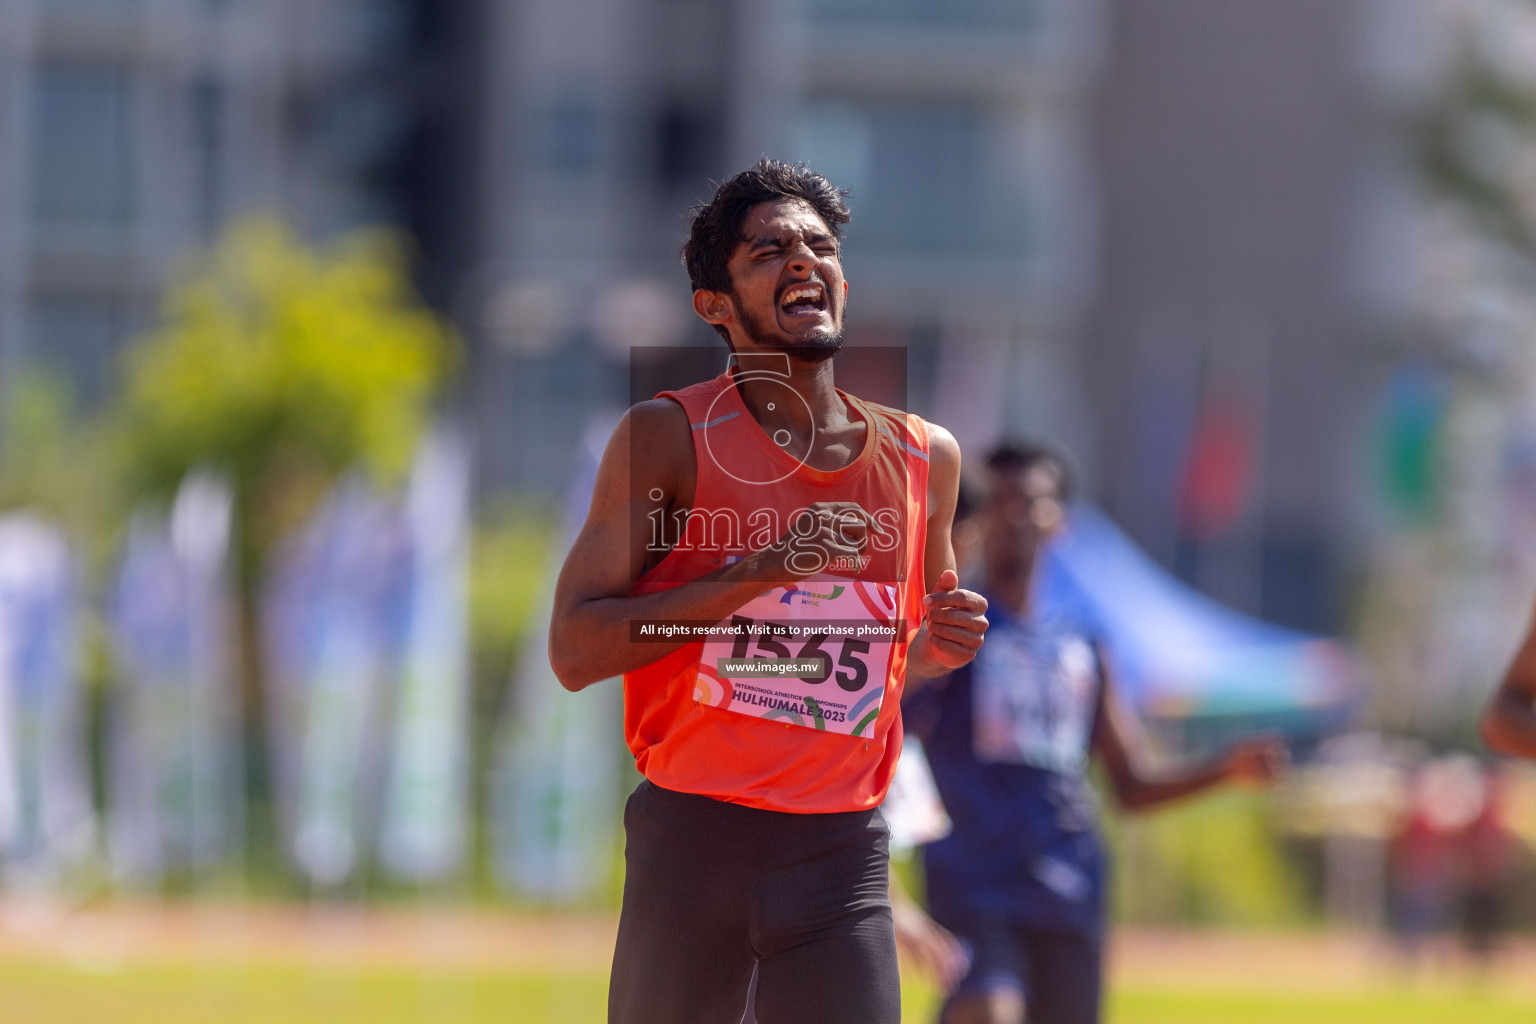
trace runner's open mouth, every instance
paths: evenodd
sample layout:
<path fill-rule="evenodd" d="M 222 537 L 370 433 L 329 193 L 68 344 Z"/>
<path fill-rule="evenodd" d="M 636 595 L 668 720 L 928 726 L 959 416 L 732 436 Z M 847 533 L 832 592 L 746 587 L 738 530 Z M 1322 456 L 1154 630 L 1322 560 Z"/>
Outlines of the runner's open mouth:
<path fill-rule="evenodd" d="M 801 315 L 824 311 L 826 307 L 826 291 L 821 285 L 810 284 L 791 287 L 784 294 L 780 302 L 780 307 L 784 312 L 794 315 Z"/>

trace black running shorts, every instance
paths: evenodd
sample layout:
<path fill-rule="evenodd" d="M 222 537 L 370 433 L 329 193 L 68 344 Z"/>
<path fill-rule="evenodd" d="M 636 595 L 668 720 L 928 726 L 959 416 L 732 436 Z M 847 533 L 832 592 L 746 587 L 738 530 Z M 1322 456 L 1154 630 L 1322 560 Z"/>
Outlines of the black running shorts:
<path fill-rule="evenodd" d="M 630 797 L 625 812 L 627 873 L 609 994 L 609 1024 L 739 1024 L 755 966 L 758 971 L 755 1012 L 761 1024 L 898 1024 L 900 1017 L 899 979 L 888 890 L 888 829 L 878 809 L 834 814 L 796 814 L 763 810 L 665 790 L 645 780 Z"/>

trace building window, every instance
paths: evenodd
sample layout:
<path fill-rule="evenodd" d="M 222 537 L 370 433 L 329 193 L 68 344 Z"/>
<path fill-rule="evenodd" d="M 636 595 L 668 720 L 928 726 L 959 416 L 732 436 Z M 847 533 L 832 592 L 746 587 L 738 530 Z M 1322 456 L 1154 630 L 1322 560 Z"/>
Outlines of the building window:
<path fill-rule="evenodd" d="M 409 0 L 364 0 L 349 6 L 351 39 L 363 52 L 375 54 L 388 51 L 409 41 L 415 27 L 414 22 L 430 13 L 420 11 Z"/>
<path fill-rule="evenodd" d="M 790 147 L 793 153 L 840 188 L 847 190 L 855 201 L 861 204 L 868 190 L 870 169 L 874 146 L 871 119 L 864 110 L 854 106 L 835 103 L 817 103 L 803 109 L 792 123 Z"/>
<path fill-rule="evenodd" d="M 586 97 L 567 96 L 557 100 L 545 110 L 542 120 L 541 159 L 546 168 L 565 176 L 584 177 L 597 170 L 602 154 L 602 119 L 596 104 Z"/>
<path fill-rule="evenodd" d="M 931 29 L 951 28 L 996 31 L 1028 32 L 1037 26 L 1040 13 L 1034 0 L 809 0 L 808 12 L 812 20 L 823 24 L 874 25 Z"/>
<path fill-rule="evenodd" d="M 657 126 L 658 171 L 661 182 L 667 188 L 701 188 L 707 185 L 707 177 L 717 170 L 720 148 L 719 117 L 704 110 L 680 104 L 670 104 L 661 112 Z"/>
<path fill-rule="evenodd" d="M 204 237 L 210 240 L 216 236 L 222 224 L 224 209 L 222 186 L 224 174 L 226 92 L 223 84 L 211 79 L 200 79 L 191 86 L 190 105 L 192 121 L 192 136 L 197 163 L 196 168 L 197 193 L 195 197 L 199 224 Z"/>
<path fill-rule="evenodd" d="M 100 402 L 116 384 L 117 355 L 126 330 L 120 304 L 112 300 L 71 296 L 49 296 L 33 299 L 29 310 L 27 362 L 48 366 L 64 374 L 71 382 L 82 405 L 88 406 Z"/>
<path fill-rule="evenodd" d="M 130 85 L 124 73 L 86 68 L 44 67 L 34 79 L 32 121 L 31 207 L 38 222 L 48 225 L 123 225 L 131 219 L 134 206 L 134 164 Z"/>
<path fill-rule="evenodd" d="M 44 12 L 56 12 L 68 14 L 109 13 L 115 14 L 136 8 L 139 4 L 139 0 L 40 0 L 38 5 Z"/>
<path fill-rule="evenodd" d="M 837 186 L 849 189 L 856 215 L 849 229 L 849 251 L 869 255 L 919 258 L 936 254 L 991 261 L 1023 262 L 1030 254 L 1029 194 L 1016 161 L 1008 158 L 999 127 L 981 110 L 960 106 L 818 103 L 809 105 L 792 125 L 792 155 L 826 174 Z"/>

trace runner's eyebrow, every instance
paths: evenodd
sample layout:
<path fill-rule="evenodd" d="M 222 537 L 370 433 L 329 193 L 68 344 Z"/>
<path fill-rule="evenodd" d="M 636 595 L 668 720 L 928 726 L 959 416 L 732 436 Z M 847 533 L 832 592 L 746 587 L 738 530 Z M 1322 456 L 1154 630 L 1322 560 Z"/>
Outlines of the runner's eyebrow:
<path fill-rule="evenodd" d="M 780 235 L 772 235 L 766 234 L 758 236 L 748 243 L 748 252 L 755 252 L 769 248 L 786 246 L 793 236 L 791 232 Z M 815 231 L 804 235 L 807 246 L 813 246 L 836 241 L 830 233 L 823 231 Z"/>

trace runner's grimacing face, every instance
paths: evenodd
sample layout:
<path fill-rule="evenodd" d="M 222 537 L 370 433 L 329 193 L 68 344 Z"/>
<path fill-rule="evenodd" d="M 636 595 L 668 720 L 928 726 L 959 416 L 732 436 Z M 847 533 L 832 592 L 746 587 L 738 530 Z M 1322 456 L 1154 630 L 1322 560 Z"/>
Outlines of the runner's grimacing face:
<path fill-rule="evenodd" d="M 982 543 L 988 578 L 997 582 L 1015 578 L 1031 565 L 1038 550 L 1058 532 L 1064 519 L 1058 474 L 1048 462 L 1037 462 L 1023 470 L 993 471 L 990 475 L 987 500 L 981 518 Z"/>
<path fill-rule="evenodd" d="M 847 286 L 840 264 L 838 243 L 820 216 L 804 201 L 784 198 L 757 204 L 750 211 L 742 226 L 742 237 L 728 265 L 732 282 L 731 301 L 739 329 L 731 333 L 738 350 L 780 351 L 816 363 L 835 353 L 841 345 Z"/>

